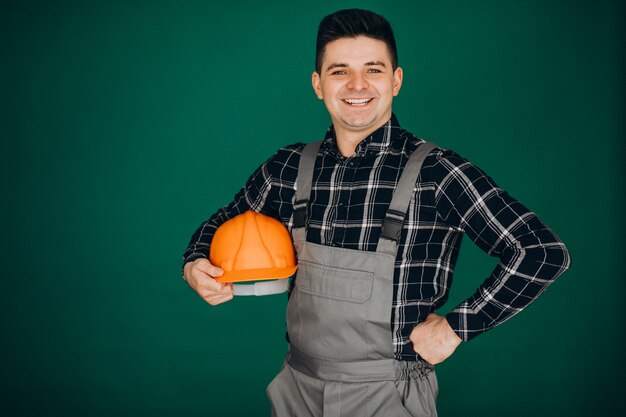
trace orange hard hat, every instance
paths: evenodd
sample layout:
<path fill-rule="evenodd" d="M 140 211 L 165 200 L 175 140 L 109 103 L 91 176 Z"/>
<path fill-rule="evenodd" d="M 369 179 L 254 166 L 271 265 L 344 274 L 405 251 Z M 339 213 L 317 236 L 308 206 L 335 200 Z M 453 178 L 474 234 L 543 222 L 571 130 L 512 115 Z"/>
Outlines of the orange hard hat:
<path fill-rule="evenodd" d="M 292 277 L 297 268 L 295 254 L 291 237 L 286 227 L 279 220 L 250 210 L 227 221 L 220 226 L 215 233 L 211 243 L 210 254 L 210 260 L 212 264 L 221 268 L 225 273 L 221 276 L 216 278 L 216 281 L 226 283 L 236 282 L 280 279 Z"/>

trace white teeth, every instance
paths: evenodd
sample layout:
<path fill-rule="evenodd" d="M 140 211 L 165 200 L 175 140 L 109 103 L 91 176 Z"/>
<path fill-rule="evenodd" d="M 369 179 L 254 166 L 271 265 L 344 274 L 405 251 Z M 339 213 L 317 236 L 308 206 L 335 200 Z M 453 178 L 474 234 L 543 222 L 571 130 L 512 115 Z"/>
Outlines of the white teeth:
<path fill-rule="evenodd" d="M 345 99 L 344 101 L 351 105 L 360 106 L 362 106 L 368 103 L 372 99 Z"/>

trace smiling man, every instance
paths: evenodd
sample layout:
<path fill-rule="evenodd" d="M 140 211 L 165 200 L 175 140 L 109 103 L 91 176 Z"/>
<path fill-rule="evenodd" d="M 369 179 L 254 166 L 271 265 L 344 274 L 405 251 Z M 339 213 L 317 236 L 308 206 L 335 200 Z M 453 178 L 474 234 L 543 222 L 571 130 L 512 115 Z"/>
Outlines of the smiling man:
<path fill-rule="evenodd" d="M 384 41 L 362 36 L 357 36 L 352 38 L 341 38 L 333 41 L 325 46 L 323 60 L 312 76 L 313 87 L 318 97 L 323 100 L 330 114 L 338 141 L 339 150 L 343 155 L 350 156 L 354 153 L 356 146 L 363 138 L 377 129 L 390 119 L 392 114 L 391 108 L 393 97 L 397 95 L 402 83 L 402 71 L 392 59 L 390 52 Z"/>
<path fill-rule="evenodd" d="M 258 168 L 232 202 L 218 211 L 195 231 L 185 253 L 183 273 L 188 284 L 209 303 L 216 306 L 233 298 L 233 288 L 215 281 L 223 272 L 207 260 L 214 231 L 224 222 L 249 209 L 282 220 L 292 234 L 299 265 L 287 305 L 287 329 L 289 351 L 283 368 L 267 388 L 275 416 L 436 416 L 437 381 L 433 366 L 450 357 L 462 341 L 468 341 L 505 321 L 534 301 L 569 265 L 570 257 L 562 242 L 538 217 L 500 188 L 482 170 L 450 150 L 433 145 L 400 128 L 399 122 L 392 112 L 393 97 L 399 93 L 403 77 L 390 24 L 381 16 L 368 11 L 354 9 L 335 12 L 320 21 L 317 43 L 316 68 L 312 76 L 313 90 L 325 105 L 333 122 L 323 141 L 285 146 Z M 435 312 L 447 299 L 462 237 L 464 233 L 484 252 L 501 260 L 475 293 L 443 317 Z"/>

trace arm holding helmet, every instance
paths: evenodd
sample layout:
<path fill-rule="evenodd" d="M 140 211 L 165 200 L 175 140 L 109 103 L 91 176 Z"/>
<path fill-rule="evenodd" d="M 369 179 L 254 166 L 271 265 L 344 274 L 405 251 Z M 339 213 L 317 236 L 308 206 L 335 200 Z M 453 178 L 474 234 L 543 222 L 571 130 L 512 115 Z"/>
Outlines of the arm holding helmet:
<path fill-rule="evenodd" d="M 249 178 L 245 185 L 235 196 L 232 202 L 221 208 L 208 219 L 201 224 L 192 236 L 186 250 L 183 255 L 183 277 L 189 285 L 199 296 L 212 305 L 217 305 L 233 299 L 232 285 L 218 282 L 214 279 L 224 274 L 221 269 L 211 264 L 209 257 L 211 242 L 215 233 L 219 226 L 238 215 L 250 210 L 267 214 L 273 217 L 278 217 L 277 211 L 272 206 L 270 195 L 272 179 L 272 172 L 281 167 L 283 157 L 294 153 L 290 150 L 283 148 L 258 167 Z"/>

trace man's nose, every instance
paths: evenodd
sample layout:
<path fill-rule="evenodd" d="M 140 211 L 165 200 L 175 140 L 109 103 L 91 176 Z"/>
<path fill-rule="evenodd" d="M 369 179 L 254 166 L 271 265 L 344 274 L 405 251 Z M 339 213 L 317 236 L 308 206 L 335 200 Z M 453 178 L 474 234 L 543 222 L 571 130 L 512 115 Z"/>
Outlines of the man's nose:
<path fill-rule="evenodd" d="M 356 72 L 351 75 L 349 82 L 347 86 L 350 89 L 358 91 L 366 89 L 369 87 L 366 77 L 362 74 L 358 72 Z"/>

